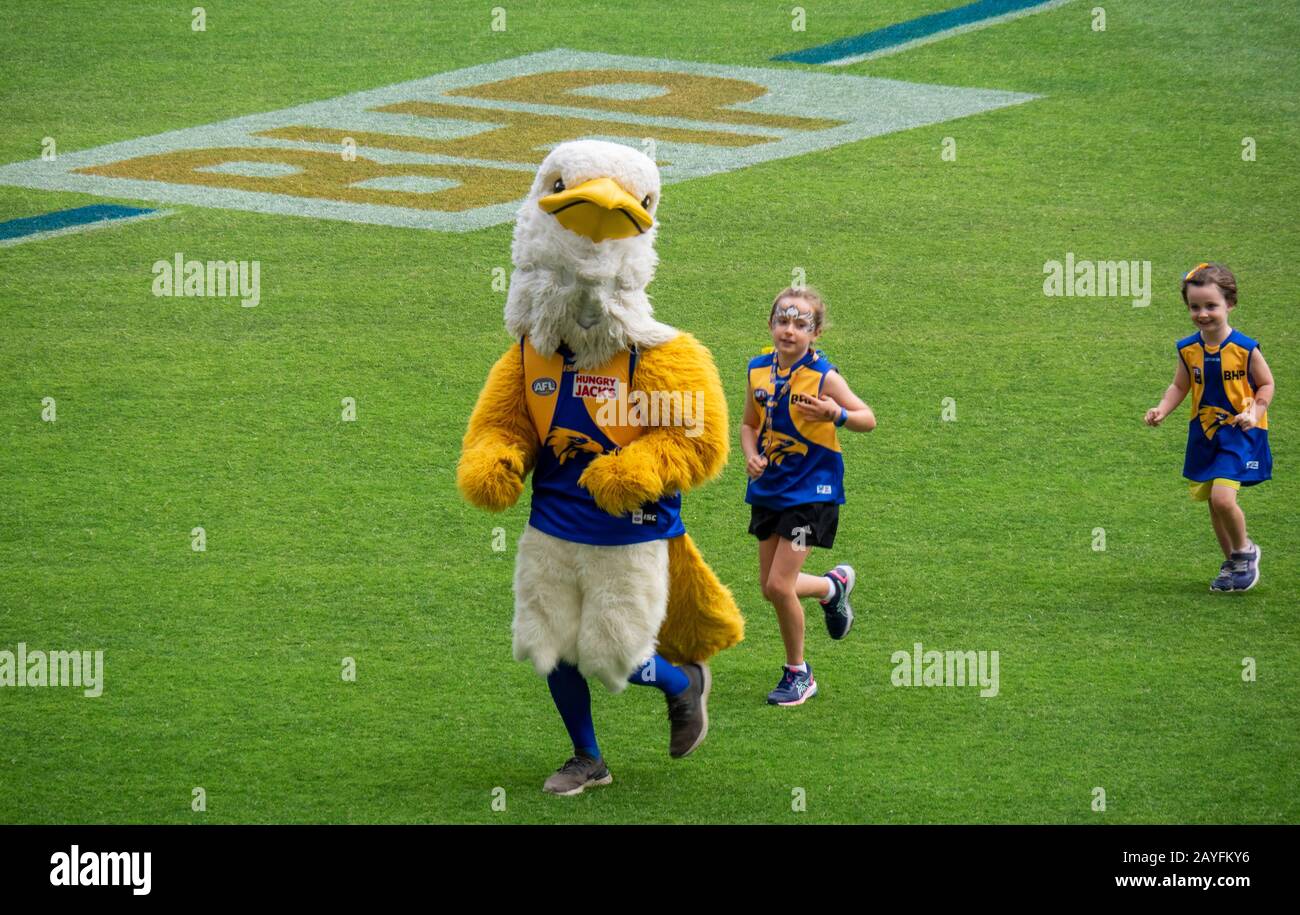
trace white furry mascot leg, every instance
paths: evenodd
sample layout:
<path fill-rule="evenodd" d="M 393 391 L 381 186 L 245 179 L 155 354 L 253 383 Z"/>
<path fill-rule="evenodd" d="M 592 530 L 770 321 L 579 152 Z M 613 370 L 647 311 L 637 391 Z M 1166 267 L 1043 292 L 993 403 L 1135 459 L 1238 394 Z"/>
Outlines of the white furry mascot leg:
<path fill-rule="evenodd" d="M 598 679 L 612 692 L 623 691 L 629 675 L 656 652 L 656 637 L 667 611 L 668 555 L 666 540 L 657 540 L 621 546 L 596 546 L 570 543 L 528 526 L 520 539 L 515 577 L 516 611 L 513 627 L 514 658 L 531 661 L 539 674 L 546 677 L 560 660 L 575 666 L 584 677 Z"/>

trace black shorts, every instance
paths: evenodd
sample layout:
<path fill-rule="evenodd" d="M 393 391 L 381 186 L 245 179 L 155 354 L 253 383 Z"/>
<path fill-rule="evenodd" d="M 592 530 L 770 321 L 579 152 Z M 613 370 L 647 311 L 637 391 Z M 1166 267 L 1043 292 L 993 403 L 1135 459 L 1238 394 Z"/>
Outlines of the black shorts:
<path fill-rule="evenodd" d="M 828 548 L 833 546 L 838 524 L 838 503 L 816 502 L 777 509 L 752 504 L 749 532 L 762 542 L 775 533 L 785 539 L 800 543 L 798 531 L 802 530 L 802 542 L 805 546 Z"/>

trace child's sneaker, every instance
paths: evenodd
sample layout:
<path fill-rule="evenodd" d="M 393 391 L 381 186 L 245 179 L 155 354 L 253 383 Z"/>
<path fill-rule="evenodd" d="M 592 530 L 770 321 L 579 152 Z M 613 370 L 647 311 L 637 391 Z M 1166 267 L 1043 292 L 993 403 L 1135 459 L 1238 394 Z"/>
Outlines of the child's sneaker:
<path fill-rule="evenodd" d="M 828 633 L 833 640 L 843 639 L 851 629 L 854 617 L 849 601 L 849 597 L 854 587 L 856 578 L 854 569 L 847 565 L 839 565 L 824 575 L 833 581 L 836 589 L 834 597 L 821 602 L 825 613 L 825 620 Z"/>
<path fill-rule="evenodd" d="M 1224 560 L 1218 574 L 1209 587 L 1211 592 L 1229 592 L 1233 590 L 1232 573 L 1232 566 L 1233 564 L 1231 560 Z"/>
<path fill-rule="evenodd" d="M 807 672 L 796 671 L 785 666 L 782 678 L 775 689 L 768 695 L 767 700 L 769 704 L 784 706 L 798 706 L 817 693 L 817 685 L 812 675 L 811 665 L 806 662 Z"/>
<path fill-rule="evenodd" d="M 1231 574 L 1233 591 L 1246 591 L 1252 588 L 1259 580 L 1259 562 L 1261 551 L 1257 544 L 1252 542 L 1247 550 L 1232 553 L 1232 567 Z"/>

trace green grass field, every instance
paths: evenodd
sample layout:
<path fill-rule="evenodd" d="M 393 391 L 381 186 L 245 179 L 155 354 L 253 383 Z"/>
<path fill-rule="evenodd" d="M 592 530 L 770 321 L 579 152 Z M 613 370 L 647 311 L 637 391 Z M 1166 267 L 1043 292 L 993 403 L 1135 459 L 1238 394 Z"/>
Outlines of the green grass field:
<path fill-rule="evenodd" d="M 168 217 L 0 249 L 0 649 L 103 649 L 105 693 L 92 701 L 74 689 L 0 689 L 0 823 L 1295 823 L 1300 820 L 1300 600 L 1295 467 L 1300 336 L 1291 322 L 1300 257 L 1294 202 L 1300 195 L 1300 12 L 1283 4 L 1107 2 L 1107 31 L 1093 32 L 1089 4 L 1076 3 L 844 69 L 772 62 L 771 57 L 956 5 L 957 0 L 808 4 L 807 32 L 792 33 L 787 3 L 519 3 L 502 34 L 489 31 L 489 5 L 404 0 L 349 8 L 305 0 L 268 5 L 209 0 L 206 33 L 191 33 L 188 3 L 9 2 L 0 9 L 0 165 L 36 158 L 47 135 L 66 152 L 323 99 L 555 47 L 1037 93 L 1033 102 L 667 186 L 659 213 L 659 271 L 650 291 L 660 319 L 695 333 L 715 354 L 738 423 L 745 361 L 766 345 L 766 307 L 799 266 L 828 299 L 832 326 L 820 344 L 880 419 L 873 434 L 844 436 L 848 494 L 833 559 L 857 566 L 859 620 L 849 640 L 831 644 L 810 605 L 808 651 L 823 692 L 797 710 L 765 705 L 783 659 L 774 614 L 760 593 L 737 434 L 726 474 L 685 499 L 687 529 L 747 614 L 747 640 L 715 658 L 710 738 L 689 760 L 669 761 L 663 700 L 652 691 L 594 692 L 597 730 L 616 783 L 568 800 L 538 790 L 570 748 L 543 682 L 509 655 L 514 543 L 528 516 L 527 498 L 499 517 L 466 506 L 453 485 L 461 434 L 489 365 L 509 343 L 491 270 L 509 265 L 511 225 L 451 234 L 183 205 Z M 1187 404 L 1157 431 L 1141 423 L 1174 374 L 1174 341 L 1193 332 L 1176 285 L 1183 270 L 1211 258 L 1231 265 L 1242 286 L 1232 324 L 1261 341 L 1279 385 L 1270 425 L 1277 479 L 1241 494 L 1251 533 L 1267 554 L 1260 585 L 1243 597 L 1207 593 L 1220 559 L 1205 508 L 1190 501 L 1181 475 Z M 259 259 L 263 301 L 153 297 L 151 263 L 179 251 L 194 259 Z M 925 648 L 999 651 L 1001 692 L 891 686 L 892 652 Z M 1154 299 L 1044 297 L 1043 263 L 1065 257 L 1151 261 Z M 105 201 L 86 194 L 0 187 L 0 221 Z M 341 398 L 356 398 L 357 422 L 340 422 Z M 43 397 L 57 399 L 57 422 L 41 422 Z M 194 526 L 206 528 L 207 552 L 190 550 Z M 940 158 L 943 137 L 957 140 L 957 161 Z M 943 398 L 956 400 L 957 421 L 941 421 Z M 1257 160 L 1242 161 L 1242 138 L 1256 139 Z M 356 659 L 356 683 L 341 679 L 343 658 Z M 206 790 L 206 812 L 191 810 L 193 788 Z M 810 571 L 834 564 L 817 550 Z"/>

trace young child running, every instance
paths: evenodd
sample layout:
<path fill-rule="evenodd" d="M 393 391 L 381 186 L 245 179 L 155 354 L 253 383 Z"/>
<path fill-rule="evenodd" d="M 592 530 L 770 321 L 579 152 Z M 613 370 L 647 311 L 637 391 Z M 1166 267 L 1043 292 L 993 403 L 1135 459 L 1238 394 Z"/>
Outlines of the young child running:
<path fill-rule="evenodd" d="M 1238 489 L 1270 479 L 1272 460 L 1269 446 L 1267 408 L 1274 396 L 1274 379 L 1257 342 L 1228 325 L 1228 315 L 1237 306 L 1237 282 L 1231 270 L 1217 263 L 1200 263 L 1185 275 L 1181 285 L 1182 297 L 1198 332 L 1176 342 L 1179 360 L 1173 381 L 1159 404 L 1146 412 L 1145 423 L 1156 427 L 1184 399 L 1190 387 L 1193 393 L 1183 476 L 1191 480 L 1191 498 L 1208 503 L 1212 523 L 1225 559 L 1210 587 L 1211 592 L 1249 591 L 1259 580 L 1260 547 L 1248 539 L 1244 516 L 1237 503 Z"/>
<path fill-rule="evenodd" d="M 872 410 L 851 391 L 824 353 L 810 348 L 826 324 L 826 307 L 816 290 L 790 287 L 778 294 L 768 315 L 773 349 L 750 360 L 741 438 L 749 479 L 745 501 L 752 505 L 749 532 L 759 540 L 760 581 L 764 596 L 775 608 L 787 659 L 779 684 L 767 697 L 769 705 L 798 706 L 817 693 L 817 685 L 804 654 L 805 620 L 800 598 L 817 597 L 824 608 L 827 629 L 832 639 L 843 639 L 854 621 L 849 599 L 856 580 L 852 566 L 840 565 L 820 577 L 801 572 L 811 546 L 830 548 L 835 540 L 839 505 L 844 503 L 844 467 L 836 429 L 868 432 L 877 424 Z"/>

